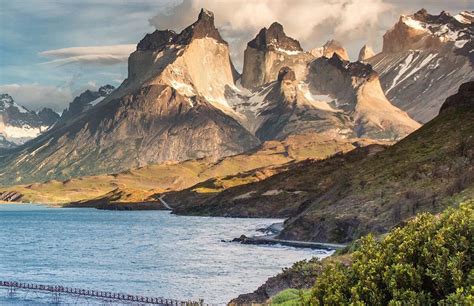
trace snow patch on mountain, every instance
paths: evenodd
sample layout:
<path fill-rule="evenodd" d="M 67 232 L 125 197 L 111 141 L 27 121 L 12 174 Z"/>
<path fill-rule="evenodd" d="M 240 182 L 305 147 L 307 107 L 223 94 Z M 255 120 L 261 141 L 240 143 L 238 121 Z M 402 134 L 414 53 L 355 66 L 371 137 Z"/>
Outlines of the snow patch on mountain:
<path fill-rule="evenodd" d="M 27 140 L 34 138 L 38 136 L 49 128 L 48 126 L 43 126 L 35 128 L 28 125 L 24 125 L 20 127 L 10 126 L 5 126 L 3 133 L 6 137 L 8 139 L 17 144 L 20 144 Z"/>
<path fill-rule="evenodd" d="M 302 53 L 302 51 L 294 50 L 288 50 L 280 48 L 275 48 L 276 51 L 286 53 L 288 55 L 297 55 L 301 53 Z"/>
<path fill-rule="evenodd" d="M 194 88 L 191 85 L 180 82 L 175 80 L 171 80 L 170 85 L 180 93 L 188 97 L 196 95 Z"/>

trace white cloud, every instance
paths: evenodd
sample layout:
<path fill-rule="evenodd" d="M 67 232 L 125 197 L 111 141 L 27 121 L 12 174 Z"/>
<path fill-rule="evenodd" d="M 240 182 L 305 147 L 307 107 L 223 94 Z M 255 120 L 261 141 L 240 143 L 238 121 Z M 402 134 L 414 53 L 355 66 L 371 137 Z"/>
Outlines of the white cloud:
<path fill-rule="evenodd" d="M 136 44 L 123 44 L 119 45 L 98 46 L 86 47 L 74 47 L 44 51 L 39 53 L 41 56 L 56 58 L 56 59 L 43 63 L 43 64 L 60 66 L 70 64 L 79 64 L 102 65 L 112 65 L 126 63 L 129 56 L 136 48 Z"/>
<path fill-rule="evenodd" d="M 73 97 L 69 88 L 60 88 L 53 86 L 48 86 L 36 84 L 7 84 L 3 85 L 0 85 L 0 93 L 9 93 L 17 103 L 31 110 L 39 110 L 45 107 L 49 107 L 60 113 L 61 113 L 65 105 L 72 101 Z"/>

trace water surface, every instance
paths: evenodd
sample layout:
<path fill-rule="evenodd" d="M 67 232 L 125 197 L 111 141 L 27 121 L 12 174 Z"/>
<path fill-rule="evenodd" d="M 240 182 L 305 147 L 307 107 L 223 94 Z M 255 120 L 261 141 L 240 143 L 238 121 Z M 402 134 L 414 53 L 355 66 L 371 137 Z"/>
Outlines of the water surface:
<path fill-rule="evenodd" d="M 256 246 L 225 242 L 242 234 L 253 235 L 258 230 L 280 220 L 175 216 L 166 211 L 104 211 L 92 209 L 70 209 L 48 208 L 37 205 L 0 205 L 0 279 L 47 284 L 56 284 L 71 287 L 170 298 L 182 300 L 203 298 L 207 303 L 224 303 L 242 293 L 253 291 L 269 277 L 276 274 L 296 261 L 317 256 L 326 257 L 328 252 L 279 246 Z M 18 295 L 13 299 L 7 298 L 4 290 L 0 290 L 0 304 L 10 303 L 25 304 L 48 302 L 47 297 Z"/>

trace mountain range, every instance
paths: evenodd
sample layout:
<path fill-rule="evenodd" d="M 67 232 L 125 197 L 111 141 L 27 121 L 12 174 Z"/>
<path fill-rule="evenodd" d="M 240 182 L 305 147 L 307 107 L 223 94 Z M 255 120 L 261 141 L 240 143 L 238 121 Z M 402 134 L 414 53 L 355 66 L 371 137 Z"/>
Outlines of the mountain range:
<path fill-rule="evenodd" d="M 68 179 L 74 177 L 118 172 L 155 163 L 184 161 L 189 159 L 210 158 L 214 160 L 252 150 L 267 140 L 283 140 L 291 135 L 315 133 L 343 141 L 360 138 L 388 141 L 399 140 L 419 128 L 420 124 L 406 113 L 410 108 L 395 96 L 385 96 L 393 90 L 383 90 L 388 78 L 399 66 L 383 69 L 374 59 L 399 56 L 407 50 L 391 50 L 390 44 L 400 39 L 391 34 L 394 30 L 389 30 L 385 36 L 383 53 L 370 57 L 370 47 L 366 46 L 361 50 L 363 61 L 348 62 L 347 53 L 339 42 L 332 40 L 320 48 L 304 51 L 297 40 L 286 35 L 281 24 L 274 23 L 260 31 L 246 46 L 242 76 L 237 72 L 230 59 L 228 43 L 223 40 L 215 26 L 213 13 L 203 9 L 194 23 L 179 33 L 169 30 L 158 30 L 144 37 L 129 58 L 128 77 L 117 89 L 101 88 L 106 94 L 86 92 L 74 100 L 55 126 L 28 143 L 3 153 L 0 162 L 0 182 L 5 185 L 51 179 Z M 460 43 L 456 41 L 442 42 L 459 62 L 469 62 L 469 57 L 456 51 Z M 468 26 L 458 22 L 459 39 L 472 34 Z M 437 88 L 457 85 L 450 78 L 440 79 Z M 473 77 L 470 65 L 469 71 L 455 78 L 460 82 Z M 433 103 L 430 97 L 423 96 L 417 105 Z M 409 36 L 411 32 L 396 31 L 400 37 Z M 414 67 L 419 74 L 428 66 Z M 431 22 L 439 22 L 433 17 L 425 17 Z M 394 28 L 406 19 L 415 20 L 407 15 Z M 414 94 L 402 101 L 411 101 Z"/>
<path fill-rule="evenodd" d="M 38 112 L 31 111 L 24 107 L 17 104 L 11 96 L 7 94 L 0 94 L 0 148 L 11 148 L 24 143 L 29 140 L 34 138 L 54 125 L 60 116 L 49 108 L 44 108 Z"/>
<path fill-rule="evenodd" d="M 4 185 L 36 183 L 14 187 L 24 200 L 38 200 L 94 206 L 98 203 L 138 203 L 156 201 L 156 196 L 165 193 L 175 205 L 176 213 L 245 216 L 294 217 L 321 191 L 327 198 L 332 189 L 351 190 L 341 182 L 359 180 L 349 174 L 334 170 L 359 163 L 376 170 L 376 164 L 366 165 L 373 155 L 384 156 L 388 144 L 398 141 L 397 148 L 428 128 L 424 127 L 413 134 L 421 125 L 403 110 L 410 112 L 418 121 L 423 122 L 406 102 L 418 98 L 416 107 L 439 111 L 441 103 L 432 101 L 431 90 L 415 89 L 405 92 L 400 84 L 386 90 L 387 79 L 406 81 L 419 74 L 444 73 L 457 77 L 436 78 L 436 88 L 451 88 L 472 78 L 471 53 L 461 52 L 465 46 L 472 43 L 471 13 L 431 15 L 422 10 L 412 15 L 402 16 L 397 24 L 385 34 L 383 51 L 375 55 L 368 45 L 362 47 L 358 61 L 350 62 L 341 42 L 330 40 L 320 48 L 304 51 L 297 40 L 286 35 L 283 26 L 276 22 L 263 29 L 246 45 L 242 75 L 238 73 L 230 60 L 228 44 L 223 40 L 214 24 L 214 14 L 203 9 L 194 23 L 179 33 L 169 30 L 157 30 L 143 38 L 129 58 L 128 77 L 117 89 L 107 84 L 96 91 L 87 91 L 74 99 L 53 126 L 38 137 L 20 146 L 0 152 L 0 183 Z M 391 60 L 406 58 L 412 51 L 442 58 L 440 52 L 469 68 L 452 69 L 440 59 L 436 60 L 437 65 L 419 64 L 404 66 Z M 330 228 L 323 234 L 287 234 L 290 238 L 337 241 Z M 290 187 L 305 178 L 307 174 L 323 180 L 324 187 Z M 341 236 L 349 240 L 365 231 L 355 224 Z M 408 96 L 397 106 L 397 97 L 387 95 L 398 91 Z M 331 196 L 332 201 L 341 201 L 341 207 L 354 200 Z M 283 186 L 269 190 L 267 184 L 278 186 L 282 177 Z M 55 193 L 57 186 L 69 191 L 62 194 Z M 254 205 L 269 202 L 264 211 Z M 437 94 L 437 102 L 448 93 L 444 91 Z M 410 84 L 422 85 L 416 76 Z M 437 137 L 427 135 L 426 139 L 442 137 L 430 130 Z M 371 172 L 354 165 L 362 173 Z M 351 151 L 341 156 L 335 153 Z M 367 225 L 366 230 L 377 230 Z M 249 165 L 241 164 L 247 158 Z M 358 196 L 367 196 L 359 190 Z M 102 182 L 94 187 L 93 181 Z M 291 206 L 286 199 L 292 197 Z M 359 220 L 357 224 L 370 224 Z"/>
<path fill-rule="evenodd" d="M 95 91 L 88 89 L 75 98 L 70 104 L 68 108 L 63 111 L 62 115 L 58 115 L 56 112 L 49 108 L 44 108 L 37 112 L 31 111 L 15 102 L 13 98 L 8 94 L 0 94 L 0 149 L 10 149 L 23 144 L 27 141 L 37 137 L 57 124 L 62 124 L 71 120 L 81 113 L 87 110 L 99 102 L 108 95 L 115 89 L 112 85 L 106 85 L 99 88 Z"/>
<path fill-rule="evenodd" d="M 318 47 L 305 51 L 297 40 L 287 35 L 282 24 L 275 22 L 260 30 L 246 45 L 242 73 L 238 72 L 231 61 L 229 46 L 215 26 L 213 13 L 202 8 L 196 21 L 179 33 L 171 30 L 157 30 L 143 37 L 128 58 L 128 76 L 118 88 L 108 85 L 84 92 L 75 98 L 60 116 L 50 109 L 33 112 L 19 105 L 7 94 L 0 94 L 0 200 L 55 204 L 64 207 L 90 207 L 115 210 L 167 209 L 178 215 L 273 218 L 286 219 L 281 227 L 267 238 L 292 243 L 303 241 L 330 244 L 351 244 L 336 257 L 341 269 L 350 265 L 352 251 L 359 248 L 357 239 L 369 233 L 381 238 L 390 231 L 396 232 L 420 212 L 437 213 L 474 197 L 474 12 L 467 11 L 454 15 L 444 12 L 433 16 L 423 9 L 411 15 L 404 15 L 384 34 L 382 51 L 376 54 L 369 45 L 362 46 L 357 61 L 351 61 L 342 43 L 333 39 Z M 310 288 L 325 266 L 332 262 L 302 262 L 269 280 L 253 293 L 242 295 L 232 302 L 239 304 L 263 303 L 285 288 Z M 410 239 L 387 244 L 393 246 L 408 245 L 411 261 L 418 258 L 419 245 Z M 397 260 L 389 263 L 404 281 L 406 272 L 412 273 Z M 262 238 L 242 236 L 234 241 L 251 242 Z M 465 240 L 458 243 L 467 249 Z M 434 248 L 445 256 L 444 249 Z M 451 235 L 451 227 L 444 235 Z"/>

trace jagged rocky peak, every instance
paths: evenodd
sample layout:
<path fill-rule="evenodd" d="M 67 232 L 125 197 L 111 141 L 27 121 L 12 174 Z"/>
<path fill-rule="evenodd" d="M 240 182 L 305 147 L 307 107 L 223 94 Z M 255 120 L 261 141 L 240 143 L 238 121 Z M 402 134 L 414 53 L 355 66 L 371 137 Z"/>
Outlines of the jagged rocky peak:
<path fill-rule="evenodd" d="M 0 148 L 10 148 L 24 143 L 27 141 L 36 137 L 48 129 L 56 123 L 59 118 L 59 115 L 51 109 L 45 108 L 38 112 L 32 111 L 21 105 L 17 104 L 9 94 L 0 94 Z"/>
<path fill-rule="evenodd" d="M 59 114 L 50 108 L 44 108 L 38 112 L 38 116 L 40 120 L 44 126 L 51 126 L 55 124 L 58 120 L 60 118 Z"/>
<path fill-rule="evenodd" d="M 321 62 L 326 62 L 331 65 L 340 70 L 345 74 L 349 76 L 354 77 L 363 78 L 369 81 L 375 78 L 379 78 L 377 72 L 373 70 L 371 65 L 366 63 L 358 62 L 351 62 L 343 59 L 335 52 L 330 59 L 322 58 L 315 60 Z"/>
<path fill-rule="evenodd" d="M 247 47 L 244 53 L 244 64 L 241 82 L 243 86 L 249 89 L 255 89 L 270 82 L 277 80 L 278 74 L 281 68 L 286 66 L 291 67 L 294 72 L 297 79 L 301 79 L 306 75 L 306 64 L 314 58 L 311 54 L 303 52 L 300 43 L 296 40 L 286 35 L 281 24 L 274 22 L 270 27 L 261 29 L 254 39 L 247 43 Z"/>
<path fill-rule="evenodd" d="M 137 46 L 137 50 L 142 51 L 160 51 L 164 48 L 169 44 L 170 44 L 177 34 L 174 31 L 166 29 L 168 30 L 157 30 L 150 34 L 146 34 L 144 38 L 139 42 Z"/>
<path fill-rule="evenodd" d="M 287 36 L 284 31 L 283 27 L 279 22 L 275 22 L 268 28 L 262 28 L 255 38 L 248 43 L 248 47 L 259 50 L 264 51 L 270 50 L 275 51 L 283 51 L 302 52 L 303 50 L 300 45 L 298 41 L 292 38 Z"/>
<path fill-rule="evenodd" d="M 344 60 L 349 61 L 349 57 L 346 50 L 345 49 L 339 41 L 335 40 L 330 40 L 323 46 L 324 50 L 324 56 L 327 57 L 332 57 L 334 53 L 338 55 L 338 56 Z"/>
<path fill-rule="evenodd" d="M 0 107 L 4 107 L 8 105 L 13 105 L 13 98 L 8 94 L 0 94 Z"/>
<path fill-rule="evenodd" d="M 440 109 L 440 113 L 441 113 L 449 109 L 460 108 L 469 108 L 474 109 L 474 81 L 470 81 L 465 83 L 460 86 L 458 92 L 454 95 L 447 98 L 445 102 Z"/>
<path fill-rule="evenodd" d="M 214 24 L 214 14 L 210 11 L 206 9 L 202 8 L 198 16 L 198 20 L 194 23 L 183 30 L 173 41 L 173 43 L 180 44 L 189 44 L 193 39 L 208 38 L 214 38 L 217 42 L 227 44 L 226 40 L 223 40 L 218 30 Z"/>
<path fill-rule="evenodd" d="M 137 48 L 138 51 L 160 51 L 172 45 L 187 45 L 194 39 L 196 39 L 208 37 L 216 39 L 218 42 L 227 44 L 222 38 L 214 24 L 214 14 L 210 11 L 203 8 L 200 12 L 197 21 L 183 30 L 180 34 L 168 29 L 164 30 L 157 30 L 150 34 L 146 34 L 144 38 L 138 43 Z"/>
<path fill-rule="evenodd" d="M 310 52 L 315 58 L 324 57 L 330 58 L 335 54 L 336 54 L 344 60 L 349 61 L 349 57 L 346 50 L 345 49 L 339 41 L 335 40 L 329 40 L 321 47 L 316 48 L 311 50 Z"/>
<path fill-rule="evenodd" d="M 364 45 L 361 49 L 359 53 L 358 60 L 361 61 L 365 61 L 370 58 L 374 56 L 375 54 L 375 53 L 371 47 L 367 45 Z"/>
<path fill-rule="evenodd" d="M 463 12 L 457 15 L 453 16 L 449 13 L 444 11 L 437 15 L 431 15 L 424 9 L 422 9 L 411 15 L 402 15 L 393 28 L 388 31 L 383 38 L 383 52 L 398 52 L 413 49 L 439 49 L 442 45 L 449 44 L 453 44 L 457 48 L 463 48 L 465 44 L 472 41 L 474 30 L 472 26 L 472 20 L 473 16 L 472 12 Z"/>
<path fill-rule="evenodd" d="M 225 87 L 233 87 L 238 74 L 235 69 L 230 59 L 230 54 L 227 42 L 223 40 L 214 24 L 214 16 L 212 12 L 202 8 L 196 21 L 178 34 L 168 30 L 155 32 L 146 36 L 129 58 L 128 79 L 119 91 L 121 94 L 135 90 L 145 84 L 165 84 L 174 88 L 181 94 L 190 97 L 198 94 L 205 97 L 211 102 L 215 102 L 224 108 L 229 109 L 225 102 Z M 151 46 L 155 46 L 152 52 L 142 52 Z"/>
<path fill-rule="evenodd" d="M 29 111 L 28 109 L 15 103 L 13 97 L 8 94 L 0 94 L 0 111 L 4 111 L 9 108 L 15 108 L 20 112 L 24 113 Z"/>
<path fill-rule="evenodd" d="M 63 112 L 60 119 L 60 122 L 66 122 L 76 117 L 80 114 L 91 108 L 100 102 L 114 91 L 115 87 L 108 84 L 103 86 L 96 90 L 90 90 L 88 89 L 75 98 Z"/>
<path fill-rule="evenodd" d="M 474 22 L 474 11 L 463 11 L 453 17 L 459 22 L 463 24 L 467 24 L 472 26 L 472 25 Z"/>

